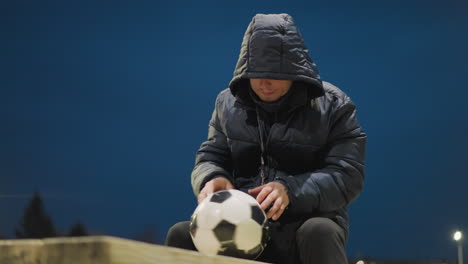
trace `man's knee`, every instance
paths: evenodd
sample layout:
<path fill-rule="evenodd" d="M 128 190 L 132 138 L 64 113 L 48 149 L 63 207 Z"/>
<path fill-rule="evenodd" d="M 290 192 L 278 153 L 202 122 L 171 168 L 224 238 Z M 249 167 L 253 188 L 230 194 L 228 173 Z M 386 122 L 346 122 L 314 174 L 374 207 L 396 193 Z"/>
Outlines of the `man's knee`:
<path fill-rule="evenodd" d="M 296 237 L 298 243 L 300 244 L 306 242 L 317 243 L 321 244 L 332 243 L 339 243 L 344 245 L 346 240 L 344 230 L 335 222 L 328 218 L 318 217 L 314 217 L 316 218 L 311 218 L 304 222 L 302 226 L 297 230 Z"/>
<path fill-rule="evenodd" d="M 187 222 L 180 222 L 172 226 L 169 230 L 166 237 L 165 245 L 175 247 L 188 249 L 192 249 L 192 242 L 189 231 L 189 226 L 190 222 L 186 221 Z"/>
<path fill-rule="evenodd" d="M 296 239 L 300 258 L 303 263 L 347 263 L 345 251 L 345 241 L 346 243 L 345 231 L 337 224 L 330 219 L 326 218 L 319 217 L 315 218 L 311 218 L 304 222 L 302 226 L 297 230 Z"/>

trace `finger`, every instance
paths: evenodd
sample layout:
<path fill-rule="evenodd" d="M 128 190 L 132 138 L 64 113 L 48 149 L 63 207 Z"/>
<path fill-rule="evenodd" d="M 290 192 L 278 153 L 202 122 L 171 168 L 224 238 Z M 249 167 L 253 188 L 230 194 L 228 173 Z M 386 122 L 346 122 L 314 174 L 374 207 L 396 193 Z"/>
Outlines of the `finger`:
<path fill-rule="evenodd" d="M 226 189 L 229 190 L 230 189 L 234 189 L 234 187 L 229 181 L 226 185 Z"/>
<path fill-rule="evenodd" d="M 202 202 L 206 197 L 207 196 L 206 193 L 203 192 L 198 195 L 198 199 L 196 200 L 198 200 L 198 204 Z"/>
<path fill-rule="evenodd" d="M 275 215 L 280 208 L 280 207 L 282 203 L 282 199 L 283 198 L 279 197 L 277 199 L 273 201 L 271 207 L 268 211 L 267 213 L 267 217 L 270 218 Z"/>
<path fill-rule="evenodd" d="M 282 214 L 284 210 L 285 207 L 283 201 L 282 197 L 279 197 L 275 202 L 275 203 L 271 210 L 270 210 L 271 212 L 272 210 L 271 215 L 269 211 L 269 214 L 270 214 L 272 218 L 272 219 L 276 221 Z"/>
<path fill-rule="evenodd" d="M 271 206 L 274 201 L 278 198 L 278 195 L 276 191 L 273 191 L 269 193 L 261 203 L 261 207 L 264 211 L 265 210 Z M 259 195 L 260 196 L 262 193 L 259 194 Z"/>
<path fill-rule="evenodd" d="M 284 209 L 282 208 L 274 215 L 273 215 L 272 219 L 275 221 L 279 219 L 283 213 L 284 211 Z"/>
<path fill-rule="evenodd" d="M 262 205 L 262 204 L 269 194 L 271 193 L 272 189 L 270 186 L 265 186 L 260 192 L 257 196 L 256 199 L 258 203 Z M 264 211 L 267 207 L 265 207 L 261 206 Z"/>
<path fill-rule="evenodd" d="M 266 185 L 263 185 L 259 186 L 253 189 L 248 190 L 248 193 L 253 196 L 257 196 L 260 192 L 265 186 Z"/>
<path fill-rule="evenodd" d="M 202 193 L 203 191 L 206 195 L 207 196 L 215 191 L 215 186 L 211 183 L 209 181 L 209 184 L 208 182 L 202 190 Z"/>
<path fill-rule="evenodd" d="M 224 184 L 210 184 L 210 188 L 209 186 L 208 192 L 209 194 L 222 190 L 224 190 L 226 185 Z"/>
<path fill-rule="evenodd" d="M 213 193 L 214 189 L 213 185 L 209 183 L 208 182 L 200 192 L 198 198 L 198 203 L 199 203 L 205 199 L 206 197 L 212 193 Z"/>

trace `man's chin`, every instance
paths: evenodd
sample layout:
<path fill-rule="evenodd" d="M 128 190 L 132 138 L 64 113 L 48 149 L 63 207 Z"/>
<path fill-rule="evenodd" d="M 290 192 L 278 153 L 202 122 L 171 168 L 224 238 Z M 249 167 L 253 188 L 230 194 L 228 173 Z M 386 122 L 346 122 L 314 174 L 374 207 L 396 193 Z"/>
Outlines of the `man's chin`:
<path fill-rule="evenodd" d="M 278 100 L 279 98 L 274 97 L 270 96 L 264 96 L 260 98 L 262 101 L 270 103 L 270 102 L 274 102 Z"/>

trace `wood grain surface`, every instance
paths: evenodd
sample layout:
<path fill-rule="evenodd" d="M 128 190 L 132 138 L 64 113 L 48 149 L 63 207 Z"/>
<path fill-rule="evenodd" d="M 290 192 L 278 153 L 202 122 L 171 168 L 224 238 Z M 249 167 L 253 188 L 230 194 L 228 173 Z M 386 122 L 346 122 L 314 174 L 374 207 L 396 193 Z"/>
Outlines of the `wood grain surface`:
<path fill-rule="evenodd" d="M 247 264 L 262 263 L 252 261 L 220 256 L 206 256 L 197 252 L 156 245 L 114 237 L 104 236 L 92 236 L 90 237 L 62 238 L 32 239 L 8 240 L 0 240 L 0 264 L 167 264 L 187 264 L 191 263 L 198 264 Z"/>

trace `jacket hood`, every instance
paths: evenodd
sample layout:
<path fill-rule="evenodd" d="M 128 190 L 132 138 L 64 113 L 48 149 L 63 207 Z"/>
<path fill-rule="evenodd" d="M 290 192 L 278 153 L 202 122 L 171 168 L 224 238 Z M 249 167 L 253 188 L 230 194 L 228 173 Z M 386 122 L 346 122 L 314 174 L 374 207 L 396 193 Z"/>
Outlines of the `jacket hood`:
<path fill-rule="evenodd" d="M 308 50 L 304 43 L 303 39 L 291 16 L 287 14 L 258 14 L 253 17 L 244 35 L 241 47 L 239 58 L 235 69 L 233 78 L 228 86 L 234 96 L 241 90 L 250 87 L 248 78 L 261 78 L 283 80 L 291 80 L 302 85 L 307 86 L 309 93 L 309 97 L 316 97 L 324 95 L 324 91 L 320 77 L 316 65 L 308 55 Z"/>

